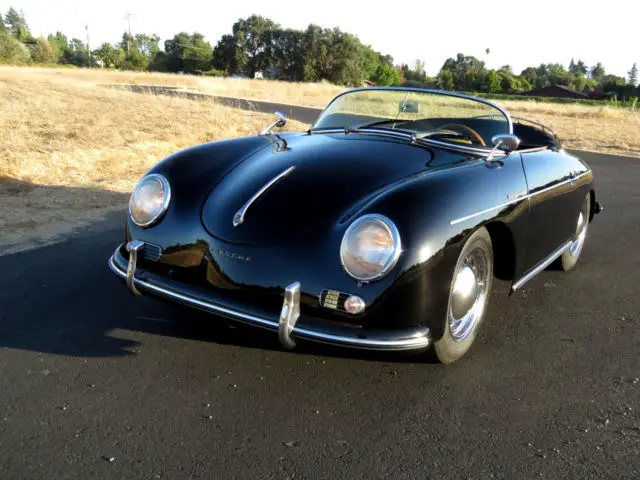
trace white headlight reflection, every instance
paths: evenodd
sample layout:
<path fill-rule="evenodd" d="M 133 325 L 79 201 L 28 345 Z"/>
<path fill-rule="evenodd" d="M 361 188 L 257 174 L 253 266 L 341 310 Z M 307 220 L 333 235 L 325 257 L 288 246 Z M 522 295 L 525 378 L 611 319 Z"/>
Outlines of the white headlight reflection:
<path fill-rule="evenodd" d="M 132 193 L 129 204 L 129 212 L 132 219 L 135 224 L 142 227 L 149 227 L 156 223 L 166 211 L 168 207 L 170 199 L 170 189 L 169 184 L 164 176 L 157 174 L 151 174 L 142 178 L 135 187 Z"/>
<path fill-rule="evenodd" d="M 401 252 L 400 238 L 397 229 L 391 220 L 381 215 L 369 214 L 358 218 L 346 231 L 341 244 L 341 261 L 347 273 L 355 279 L 362 281 L 370 281 L 382 278 L 395 266 Z"/>

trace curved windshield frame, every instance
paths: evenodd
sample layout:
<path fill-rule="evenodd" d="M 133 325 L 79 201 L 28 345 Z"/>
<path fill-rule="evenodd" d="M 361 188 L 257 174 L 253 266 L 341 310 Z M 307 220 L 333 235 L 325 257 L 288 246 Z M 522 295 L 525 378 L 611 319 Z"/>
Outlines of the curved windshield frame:
<path fill-rule="evenodd" d="M 427 142 L 445 142 L 449 145 L 465 148 L 493 149 L 492 137 L 498 134 L 513 134 L 513 127 L 510 115 L 501 107 L 486 100 L 462 94 L 435 90 L 401 87 L 364 87 L 347 91 L 335 97 L 323 111 L 311 128 L 311 132 L 343 130 L 347 131 L 370 130 L 380 130 L 387 133 L 395 132 L 423 139 Z M 484 145 L 468 130 L 470 128 L 482 138 Z"/>

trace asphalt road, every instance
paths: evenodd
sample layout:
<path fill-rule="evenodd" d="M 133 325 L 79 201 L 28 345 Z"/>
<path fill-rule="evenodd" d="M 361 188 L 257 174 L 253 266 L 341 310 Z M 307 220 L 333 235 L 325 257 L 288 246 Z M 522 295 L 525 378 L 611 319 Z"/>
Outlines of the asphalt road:
<path fill-rule="evenodd" d="M 134 298 L 110 272 L 105 262 L 121 238 L 121 218 L 88 230 L 63 243 L 0 258 L 0 479 L 131 478 L 299 479 L 550 478 L 639 479 L 640 473 L 640 160 L 584 154 L 596 172 L 599 197 L 606 209 L 592 224 L 578 269 L 569 274 L 546 270 L 516 296 L 507 298 L 507 284 L 497 283 L 482 334 L 468 356 L 452 366 L 431 365 L 412 355 L 362 353 L 306 344 L 296 351 L 282 351 L 274 335 L 246 327 L 232 328 L 218 318 L 143 298 Z"/>

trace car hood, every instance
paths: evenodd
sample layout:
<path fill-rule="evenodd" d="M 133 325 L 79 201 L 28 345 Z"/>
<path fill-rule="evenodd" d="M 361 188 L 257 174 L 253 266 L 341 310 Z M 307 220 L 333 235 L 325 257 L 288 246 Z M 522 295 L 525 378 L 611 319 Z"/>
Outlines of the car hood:
<path fill-rule="evenodd" d="M 333 229 L 342 215 L 352 206 L 387 185 L 428 170 L 427 164 L 441 164 L 433 161 L 435 156 L 460 158 L 460 154 L 437 152 L 402 141 L 371 136 L 336 134 L 308 134 L 277 139 L 274 135 L 274 146 L 262 149 L 242 161 L 217 182 L 205 201 L 202 211 L 202 222 L 210 234 L 224 241 L 249 245 L 274 245 Z M 234 227 L 234 215 L 257 194 L 257 196 L 247 209 L 242 223 Z M 287 170 L 291 170 L 261 193 L 263 187 Z"/>

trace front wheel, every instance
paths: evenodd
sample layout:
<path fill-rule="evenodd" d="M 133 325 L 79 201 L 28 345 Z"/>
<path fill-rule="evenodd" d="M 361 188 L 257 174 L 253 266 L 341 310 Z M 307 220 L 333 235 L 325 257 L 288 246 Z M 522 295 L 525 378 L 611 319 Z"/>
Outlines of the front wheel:
<path fill-rule="evenodd" d="M 442 337 L 435 342 L 434 349 L 439 361 L 446 364 L 454 362 L 466 354 L 474 341 L 485 314 L 486 308 L 491 292 L 493 273 L 493 253 L 491 239 L 488 232 L 485 228 L 481 228 L 472 234 L 465 244 L 458 258 L 452 277 L 444 331 Z"/>

